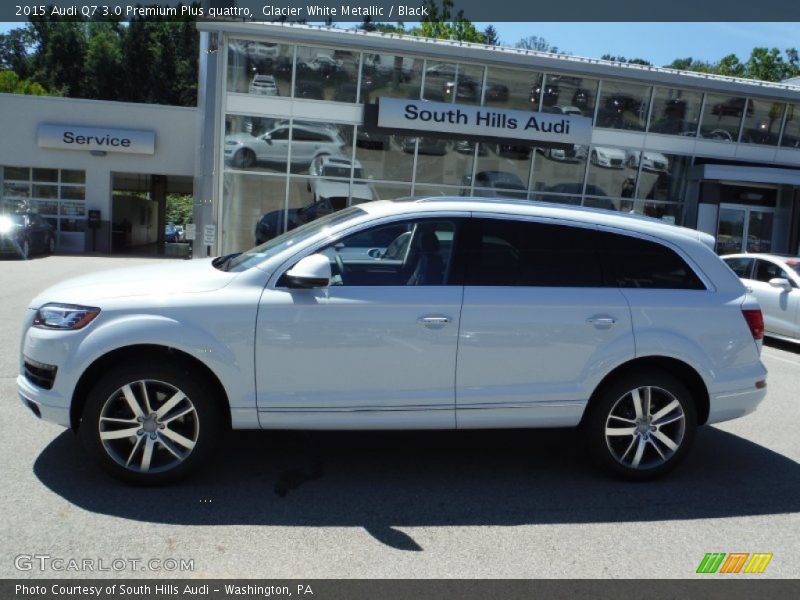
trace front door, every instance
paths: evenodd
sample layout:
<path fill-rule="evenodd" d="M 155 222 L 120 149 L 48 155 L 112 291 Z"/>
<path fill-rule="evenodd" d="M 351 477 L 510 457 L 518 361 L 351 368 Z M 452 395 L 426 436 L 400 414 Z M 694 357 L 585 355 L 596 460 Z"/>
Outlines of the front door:
<path fill-rule="evenodd" d="M 450 259 L 458 221 L 453 218 L 430 218 L 395 222 L 365 230 L 330 243 L 316 252 L 329 256 L 333 274 L 330 287 L 314 289 L 292 289 L 280 278 L 273 289 L 264 289 L 257 320 L 256 361 L 257 400 L 262 427 L 343 428 L 453 428 L 455 424 L 455 365 L 462 294 L 461 285 L 450 285 Z M 370 246 L 357 251 L 357 244 Z M 387 231 L 396 238 L 389 241 Z"/>
<path fill-rule="evenodd" d="M 720 204 L 716 249 L 718 255 L 743 252 L 770 252 L 772 245 L 774 210 L 759 207 L 755 207 Z"/>

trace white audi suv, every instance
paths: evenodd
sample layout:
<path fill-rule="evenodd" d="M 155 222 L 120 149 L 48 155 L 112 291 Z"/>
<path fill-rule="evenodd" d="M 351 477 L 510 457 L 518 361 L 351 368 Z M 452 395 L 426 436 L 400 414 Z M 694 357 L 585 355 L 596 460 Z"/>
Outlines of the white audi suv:
<path fill-rule="evenodd" d="M 580 427 L 592 456 L 605 468 L 628 479 L 648 479 L 665 473 L 685 458 L 698 426 L 740 417 L 752 412 L 766 395 L 766 371 L 759 358 L 764 326 L 759 305 L 729 268 L 713 253 L 711 236 L 651 219 L 604 211 L 504 199 L 440 198 L 401 202 L 379 201 L 350 207 L 301 226 L 241 254 L 104 272 L 70 280 L 45 291 L 31 302 L 25 318 L 18 384 L 20 400 L 37 416 L 75 430 L 91 456 L 111 474 L 133 483 L 161 483 L 181 477 L 211 456 L 221 434 L 230 429 L 435 429 Z"/>

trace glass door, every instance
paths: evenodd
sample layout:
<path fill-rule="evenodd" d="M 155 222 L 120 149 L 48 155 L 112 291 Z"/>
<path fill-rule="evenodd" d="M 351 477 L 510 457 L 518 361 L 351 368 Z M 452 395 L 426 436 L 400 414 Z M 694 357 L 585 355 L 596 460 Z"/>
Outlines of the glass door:
<path fill-rule="evenodd" d="M 770 252 L 772 243 L 774 212 L 769 209 L 737 205 L 724 205 L 720 205 L 716 244 L 716 252 L 720 255 L 724 254 L 744 252 Z"/>

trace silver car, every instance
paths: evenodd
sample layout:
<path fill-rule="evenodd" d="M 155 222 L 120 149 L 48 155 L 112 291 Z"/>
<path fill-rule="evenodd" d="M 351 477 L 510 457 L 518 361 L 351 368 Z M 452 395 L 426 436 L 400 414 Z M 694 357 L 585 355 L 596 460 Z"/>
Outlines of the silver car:
<path fill-rule="evenodd" d="M 723 260 L 741 279 L 760 303 L 762 308 L 766 335 L 779 339 L 800 343 L 800 257 L 792 257 L 769 254 L 750 254 L 734 254 L 723 256 Z"/>

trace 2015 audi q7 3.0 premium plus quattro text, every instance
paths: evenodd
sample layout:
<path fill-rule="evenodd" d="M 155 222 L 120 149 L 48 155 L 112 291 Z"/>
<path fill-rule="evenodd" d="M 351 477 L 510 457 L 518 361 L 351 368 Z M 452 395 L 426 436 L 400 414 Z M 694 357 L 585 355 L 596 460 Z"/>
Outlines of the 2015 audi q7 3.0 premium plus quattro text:
<path fill-rule="evenodd" d="M 159 483 L 184 475 L 212 455 L 220 434 L 227 429 L 431 429 L 579 427 L 594 457 L 609 470 L 631 479 L 647 479 L 667 472 L 687 454 L 698 426 L 740 417 L 753 411 L 765 395 L 766 371 L 759 358 L 763 328 L 761 309 L 732 271 L 710 250 L 711 236 L 649 219 L 611 212 L 518 201 L 454 198 L 362 204 L 325 216 L 238 255 L 99 273 L 64 282 L 33 299 L 25 319 L 18 389 L 22 401 L 39 417 L 75 429 L 91 455 L 113 475 L 135 483 Z"/>

